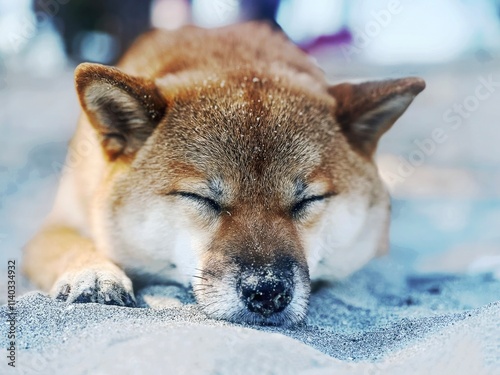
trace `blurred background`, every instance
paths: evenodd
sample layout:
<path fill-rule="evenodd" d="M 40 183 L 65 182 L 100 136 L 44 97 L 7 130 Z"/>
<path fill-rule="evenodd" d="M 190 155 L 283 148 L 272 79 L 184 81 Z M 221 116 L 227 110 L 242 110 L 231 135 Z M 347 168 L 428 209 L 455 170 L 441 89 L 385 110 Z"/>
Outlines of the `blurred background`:
<path fill-rule="evenodd" d="M 76 64 L 85 61 L 113 64 L 138 35 L 152 27 L 174 29 L 189 23 L 210 28 L 252 19 L 261 19 L 276 23 L 303 49 L 313 55 L 331 82 L 364 80 L 417 75 L 426 79 L 427 87 L 397 124 L 382 140 L 377 157 L 381 173 L 393 196 L 393 219 L 391 235 L 392 256 L 423 272 L 493 272 L 500 276 L 500 0 L 236 0 L 14 0 L 0 0 L 0 261 L 5 265 L 7 258 L 20 260 L 20 248 L 37 229 L 51 207 L 65 155 L 67 143 L 75 128 L 79 109 L 71 78 Z"/>

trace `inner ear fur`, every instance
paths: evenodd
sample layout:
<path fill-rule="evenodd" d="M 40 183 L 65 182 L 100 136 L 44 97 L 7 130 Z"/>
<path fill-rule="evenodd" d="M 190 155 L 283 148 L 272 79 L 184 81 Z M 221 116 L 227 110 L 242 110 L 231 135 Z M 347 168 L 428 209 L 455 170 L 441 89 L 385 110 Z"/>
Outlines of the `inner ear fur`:
<path fill-rule="evenodd" d="M 352 147 L 363 155 L 372 158 L 380 138 L 404 112 L 413 100 L 425 87 L 425 83 L 422 79 L 414 77 L 407 78 L 369 82 L 358 84 L 343 83 L 329 87 L 329 93 L 336 99 L 337 105 L 335 112 L 336 119 Z"/>
<path fill-rule="evenodd" d="M 98 64 L 82 63 L 75 70 L 75 80 L 77 92 L 81 105 L 91 123 L 101 136 L 102 146 L 112 161 L 121 155 L 129 156 L 135 153 L 152 133 L 165 114 L 166 103 L 153 81 L 142 78 L 130 76 L 116 68 Z"/>

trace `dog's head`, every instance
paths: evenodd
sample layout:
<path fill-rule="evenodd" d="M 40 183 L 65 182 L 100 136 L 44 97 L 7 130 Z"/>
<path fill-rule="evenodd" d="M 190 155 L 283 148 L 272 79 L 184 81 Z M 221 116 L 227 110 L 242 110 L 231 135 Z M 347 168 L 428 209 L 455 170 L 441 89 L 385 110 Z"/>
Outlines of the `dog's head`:
<path fill-rule="evenodd" d="M 321 266 L 327 264 L 333 276 L 341 276 L 360 266 L 374 255 L 385 233 L 389 210 L 387 197 L 372 159 L 379 139 L 405 110 L 424 85 L 423 80 L 411 78 L 309 89 L 290 80 L 251 71 L 179 84 L 167 79 L 154 82 L 127 75 L 117 69 L 91 64 L 83 64 L 76 71 L 77 88 L 84 111 L 101 138 L 103 151 L 110 163 L 105 194 L 110 203 L 104 214 L 110 230 L 106 241 L 131 257 L 135 254 L 145 254 L 158 262 L 158 270 L 164 270 L 163 262 L 185 232 L 189 240 L 184 251 L 191 247 L 196 252 L 197 270 L 193 283 L 196 298 L 210 316 L 229 320 L 271 324 L 294 324 L 305 316 L 310 288 L 310 276 L 330 276 Z"/>

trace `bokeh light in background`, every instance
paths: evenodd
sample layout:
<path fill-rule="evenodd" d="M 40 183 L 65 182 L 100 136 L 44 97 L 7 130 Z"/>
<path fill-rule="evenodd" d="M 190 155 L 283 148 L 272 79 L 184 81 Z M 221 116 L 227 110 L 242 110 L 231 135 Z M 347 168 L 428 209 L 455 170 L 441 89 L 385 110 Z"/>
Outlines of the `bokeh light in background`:
<path fill-rule="evenodd" d="M 277 16 L 277 21 L 282 27 L 289 37 L 297 43 L 306 43 L 322 35 L 332 34 L 347 26 L 347 21 L 348 1 L 339 1 L 317 0 L 315 6 L 311 6 L 311 2 L 306 0 L 286 0 L 281 2 Z"/>
<path fill-rule="evenodd" d="M 240 9 L 241 11 L 240 3 L 236 0 L 226 0 L 209 2 L 204 0 L 192 0 L 193 22 L 198 25 L 204 27 L 214 27 L 223 26 L 237 22 L 240 18 Z"/>
<path fill-rule="evenodd" d="M 7 204 L 11 213 L 8 219 L 0 218 L 0 232 L 9 233 L 24 225 L 24 218 L 12 219 L 16 212 L 26 212 L 32 195 L 38 194 L 43 176 L 52 175 L 50 189 L 55 192 L 56 173 L 50 174 L 52 164 L 62 162 L 67 141 L 76 123 L 77 109 L 76 98 L 66 98 L 72 90 L 72 71 L 78 62 L 88 61 L 113 64 L 138 34 L 152 27 L 175 29 L 187 24 L 216 27 L 250 19 L 275 20 L 294 41 L 314 56 L 332 81 L 375 79 L 418 74 L 426 79 L 428 87 L 395 127 L 382 140 L 377 162 L 394 198 L 394 209 L 392 239 L 396 247 L 416 249 L 420 254 L 460 247 L 462 253 L 477 257 L 483 247 L 483 260 L 477 259 L 471 268 L 500 262 L 500 153 L 498 146 L 500 131 L 498 126 L 500 89 L 494 85 L 487 100 L 474 99 L 476 87 L 492 76 L 494 82 L 500 81 L 500 0 L 174 0 L 0 0 L 0 93 L 4 93 L 0 116 L 2 154 L 0 160 L 0 206 Z M 427 140 L 438 127 L 446 130 L 447 140 L 422 157 L 417 166 L 410 165 L 410 159 L 422 151 L 415 142 Z M 46 203 L 29 230 L 34 231 L 51 204 L 46 194 Z M 454 131 L 447 120 L 446 113 L 458 116 L 463 126 Z M 472 102 L 474 109 L 462 114 L 454 113 L 456 106 L 470 106 Z M 21 246 L 29 234 L 19 233 L 16 244 Z M 50 153 L 55 156 L 42 168 L 42 158 Z M 37 189 L 29 187 L 30 179 L 37 182 Z M 41 171 L 38 178 L 32 171 Z"/>
<path fill-rule="evenodd" d="M 189 2 L 186 0 L 154 0 L 151 9 L 151 23 L 153 27 L 171 30 L 172 29 L 176 29 L 190 22 L 190 11 Z"/>

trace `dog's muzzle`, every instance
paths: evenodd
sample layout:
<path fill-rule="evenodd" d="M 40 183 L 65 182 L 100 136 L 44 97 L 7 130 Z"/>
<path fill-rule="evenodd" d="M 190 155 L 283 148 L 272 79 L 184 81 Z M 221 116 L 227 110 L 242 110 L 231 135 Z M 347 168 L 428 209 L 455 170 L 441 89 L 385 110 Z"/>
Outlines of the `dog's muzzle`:
<path fill-rule="evenodd" d="M 293 299 L 293 272 L 290 270 L 282 270 L 271 267 L 256 269 L 248 269 L 242 272 L 239 280 L 237 284 L 238 297 L 242 300 L 249 311 L 259 314 L 266 318 L 285 309 Z"/>

